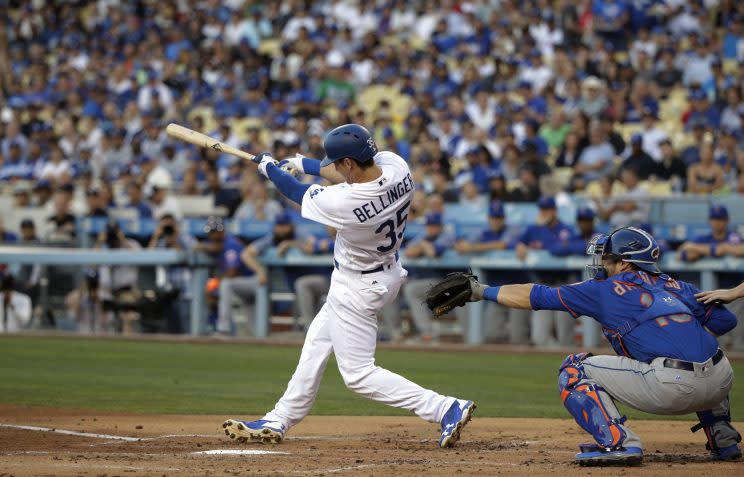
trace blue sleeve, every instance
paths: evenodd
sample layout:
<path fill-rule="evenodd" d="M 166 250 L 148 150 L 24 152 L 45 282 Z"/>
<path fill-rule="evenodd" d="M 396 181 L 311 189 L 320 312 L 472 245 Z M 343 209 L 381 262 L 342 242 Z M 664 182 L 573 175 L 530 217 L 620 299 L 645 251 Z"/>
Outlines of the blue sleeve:
<path fill-rule="evenodd" d="M 732 330 L 737 324 L 737 320 L 736 316 L 721 304 L 714 304 L 704 305 L 696 300 L 695 295 L 700 289 L 689 283 L 680 281 L 681 290 L 676 294 L 691 311 L 700 324 L 716 335 L 720 336 Z"/>
<path fill-rule="evenodd" d="M 515 244 L 513 245 L 516 245 L 516 243 L 521 243 L 527 245 L 529 244 L 530 240 L 531 232 L 533 228 L 533 226 L 528 226 L 518 237 Z"/>
<path fill-rule="evenodd" d="M 280 192 L 285 196 L 298 204 L 302 205 L 302 199 L 310 185 L 311 184 L 303 184 L 290 174 L 283 171 L 280 168 L 273 164 L 268 164 L 266 170 L 269 178 L 275 185 Z"/>
<path fill-rule="evenodd" d="M 542 285 L 534 285 L 530 295 L 531 306 L 535 310 L 553 310 L 566 311 L 576 318 L 582 315 L 592 316 L 596 314 L 599 308 L 599 286 L 597 281 L 592 280 L 582 282 L 556 288 L 552 288 Z"/>
<path fill-rule="evenodd" d="M 315 159 L 309 158 L 303 156 L 302 161 L 302 166 L 305 173 L 311 175 L 316 176 L 320 176 L 321 166 L 320 168 L 321 161 Z"/>
<path fill-rule="evenodd" d="M 734 329 L 737 325 L 737 319 L 734 314 L 722 305 L 717 304 L 706 305 L 704 316 L 702 320 L 699 320 L 703 326 L 709 330 L 717 336 L 720 336 Z"/>

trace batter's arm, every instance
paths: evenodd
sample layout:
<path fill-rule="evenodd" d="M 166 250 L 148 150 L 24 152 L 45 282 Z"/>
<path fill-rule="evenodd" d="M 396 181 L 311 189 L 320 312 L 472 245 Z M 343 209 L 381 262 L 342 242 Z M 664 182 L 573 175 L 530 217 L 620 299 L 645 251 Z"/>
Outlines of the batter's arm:
<path fill-rule="evenodd" d="M 280 167 L 285 164 L 289 164 L 296 169 L 306 174 L 324 178 L 333 184 L 337 184 L 345 182 L 345 180 L 343 176 L 335 170 L 335 167 L 331 164 L 321 168 L 321 161 L 319 160 L 310 158 L 297 154 L 294 158 L 290 158 L 285 160 L 280 163 Z"/>

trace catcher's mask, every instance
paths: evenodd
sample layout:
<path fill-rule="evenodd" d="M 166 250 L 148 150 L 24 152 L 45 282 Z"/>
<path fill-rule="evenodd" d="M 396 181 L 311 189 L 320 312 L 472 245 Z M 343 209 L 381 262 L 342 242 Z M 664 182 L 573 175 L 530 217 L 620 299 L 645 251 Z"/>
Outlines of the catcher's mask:
<path fill-rule="evenodd" d="M 660 254 L 660 249 L 658 244 L 652 236 L 643 230 L 633 227 L 623 227 L 608 235 L 604 234 L 595 235 L 591 240 L 587 248 L 587 254 L 592 256 L 592 264 L 587 266 L 587 270 L 592 277 L 599 279 L 607 279 L 607 273 L 603 265 L 603 260 L 611 260 L 632 263 L 642 270 L 652 274 L 662 273 L 657 264 Z"/>

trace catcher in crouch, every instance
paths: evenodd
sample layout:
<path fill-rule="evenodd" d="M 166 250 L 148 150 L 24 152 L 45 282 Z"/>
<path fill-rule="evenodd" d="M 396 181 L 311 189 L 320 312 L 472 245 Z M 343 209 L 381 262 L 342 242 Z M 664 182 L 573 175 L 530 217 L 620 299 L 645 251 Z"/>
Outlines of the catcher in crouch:
<path fill-rule="evenodd" d="M 733 384 L 733 369 L 714 338 L 736 327 L 736 317 L 719 304 L 702 305 L 694 297 L 698 291 L 692 284 L 672 279 L 658 269 L 659 247 L 654 238 L 643 230 L 627 226 L 607 235 L 599 234 L 590 241 L 587 252 L 594 260 L 588 268 L 593 279 L 556 288 L 535 284 L 504 285 L 491 287 L 479 283 L 476 277 L 463 273 L 452 274 L 431 289 L 427 297 L 427 304 L 437 316 L 469 301 L 490 300 L 511 308 L 565 310 L 575 318 L 585 314 L 600 322 L 606 337 L 619 356 L 594 356 L 590 353 L 570 354 L 563 362 L 559 369 L 558 387 L 563 404 L 582 429 L 592 435 L 596 443 L 582 444 L 576 458 L 580 465 L 639 464 L 643 461 L 642 445 L 638 436 L 625 425 L 626 418 L 618 412 L 614 400 L 648 413 L 675 415 L 696 412 L 700 421 L 691 431 L 704 429 L 707 439 L 706 447 L 714 460 L 733 460 L 741 457 L 740 436 L 730 423 L 728 394 Z"/>

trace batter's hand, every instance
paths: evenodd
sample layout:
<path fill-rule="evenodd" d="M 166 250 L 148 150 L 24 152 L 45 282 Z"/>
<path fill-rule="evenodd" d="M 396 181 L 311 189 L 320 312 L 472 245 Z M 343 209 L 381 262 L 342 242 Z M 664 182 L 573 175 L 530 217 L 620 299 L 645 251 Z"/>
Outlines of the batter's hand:
<path fill-rule="evenodd" d="M 726 304 L 739 298 L 739 296 L 736 292 L 736 289 L 720 289 L 716 290 L 699 292 L 695 296 L 698 301 L 707 304 L 717 302 Z"/>
<path fill-rule="evenodd" d="M 270 153 L 266 152 L 262 152 L 253 158 L 252 162 L 256 163 L 258 166 L 259 173 L 263 176 L 268 179 L 267 168 L 268 164 L 277 164 L 277 160 L 272 157 Z"/>
<path fill-rule="evenodd" d="M 283 160 L 279 163 L 279 167 L 286 172 L 296 175 L 300 173 L 305 173 L 303 166 L 303 156 L 300 154 L 296 154 L 295 157 L 288 158 Z"/>

